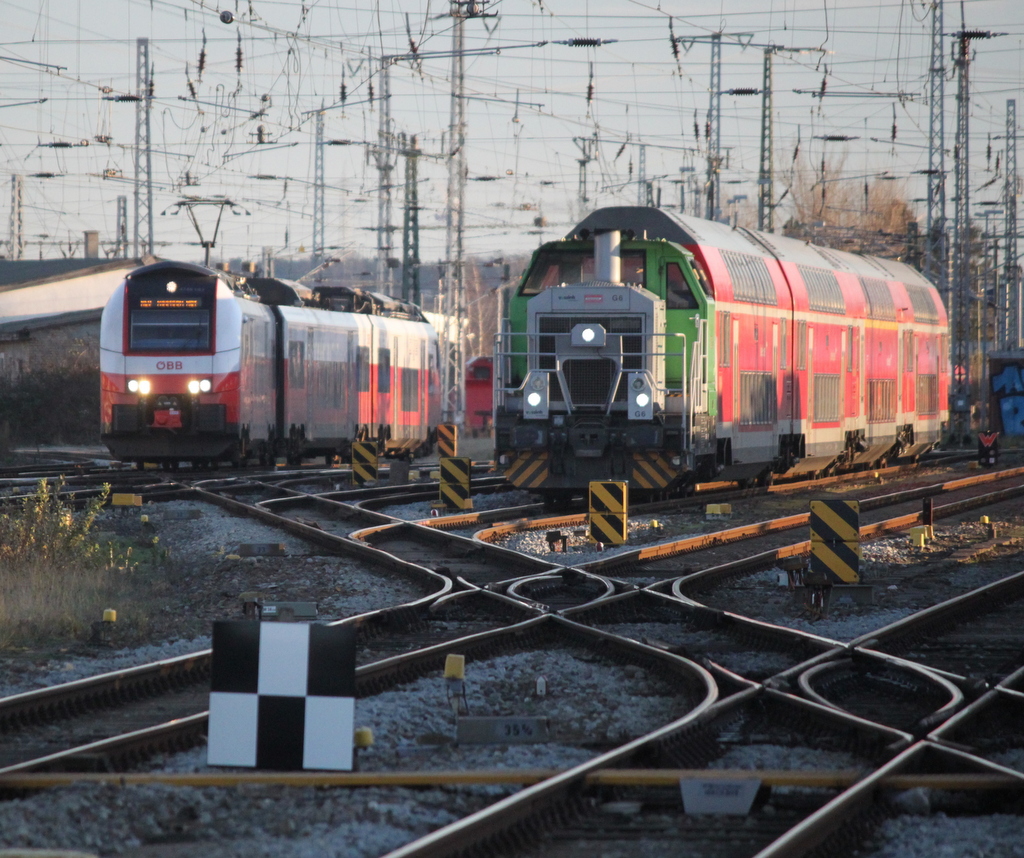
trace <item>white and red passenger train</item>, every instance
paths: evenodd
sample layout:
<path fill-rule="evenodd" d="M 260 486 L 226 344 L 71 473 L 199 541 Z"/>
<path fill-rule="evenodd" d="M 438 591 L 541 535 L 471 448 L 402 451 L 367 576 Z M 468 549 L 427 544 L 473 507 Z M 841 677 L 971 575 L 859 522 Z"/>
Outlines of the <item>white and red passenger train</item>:
<path fill-rule="evenodd" d="M 114 456 L 125 461 L 209 465 L 224 461 L 240 464 L 254 458 L 266 464 L 283 455 L 292 464 L 306 457 L 348 457 L 353 441 L 377 439 L 382 456 L 405 457 L 432 451 L 439 417 L 439 357 L 436 333 L 416 307 L 366 291 L 341 287 L 308 288 L 276 279 L 242 278 L 187 263 L 165 261 L 135 269 L 114 292 L 103 312 L 101 326 L 101 438 Z"/>

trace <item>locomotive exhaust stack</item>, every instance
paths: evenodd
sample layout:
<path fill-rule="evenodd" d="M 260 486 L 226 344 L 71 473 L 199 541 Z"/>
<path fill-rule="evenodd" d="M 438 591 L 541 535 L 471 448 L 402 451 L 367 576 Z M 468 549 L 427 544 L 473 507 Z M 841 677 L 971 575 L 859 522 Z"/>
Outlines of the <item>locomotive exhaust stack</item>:
<path fill-rule="evenodd" d="M 617 230 L 596 231 L 594 239 L 595 271 L 595 279 L 618 284 L 622 282 L 621 277 L 621 233 Z"/>

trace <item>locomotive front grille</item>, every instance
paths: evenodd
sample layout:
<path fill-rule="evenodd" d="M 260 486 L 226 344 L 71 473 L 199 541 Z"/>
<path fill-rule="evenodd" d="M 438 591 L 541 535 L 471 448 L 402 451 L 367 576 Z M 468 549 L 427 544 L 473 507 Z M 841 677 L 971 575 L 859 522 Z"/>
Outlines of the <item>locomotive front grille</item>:
<path fill-rule="evenodd" d="M 604 407 L 608 399 L 610 388 L 616 373 L 615 362 L 607 358 L 575 358 L 564 361 L 562 368 L 573 406 L 578 407 L 594 406 Z"/>

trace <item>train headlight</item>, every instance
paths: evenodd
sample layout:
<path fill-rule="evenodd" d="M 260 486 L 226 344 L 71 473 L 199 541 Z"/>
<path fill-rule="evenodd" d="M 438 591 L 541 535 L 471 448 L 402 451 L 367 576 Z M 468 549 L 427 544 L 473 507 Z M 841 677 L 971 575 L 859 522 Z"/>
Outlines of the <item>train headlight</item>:
<path fill-rule="evenodd" d="M 549 411 L 548 394 L 548 374 L 544 372 L 532 372 L 528 377 L 526 385 L 527 392 L 525 398 L 523 413 L 524 419 L 547 419 Z"/>
<path fill-rule="evenodd" d="M 149 394 L 151 390 L 151 385 L 148 379 L 130 379 L 127 383 L 127 387 L 130 392 L 145 395 Z"/>
<path fill-rule="evenodd" d="M 602 325 L 595 323 L 581 323 L 574 326 L 571 332 L 571 344 L 575 346 L 602 347 L 606 345 L 606 332 Z"/>
<path fill-rule="evenodd" d="M 633 420 L 648 420 L 653 419 L 653 391 L 648 377 L 641 373 L 631 373 L 628 380 L 629 388 L 629 402 L 628 419 Z"/>
<path fill-rule="evenodd" d="M 127 383 L 127 387 L 130 392 L 134 393 L 138 392 L 139 388 L 139 382 L 135 379 L 130 379 Z"/>
<path fill-rule="evenodd" d="M 212 383 L 210 379 L 202 379 L 199 383 L 199 388 L 201 392 L 209 392 L 212 388 Z"/>
<path fill-rule="evenodd" d="M 188 391 L 193 395 L 197 395 L 200 391 L 200 381 L 193 379 L 188 382 Z"/>

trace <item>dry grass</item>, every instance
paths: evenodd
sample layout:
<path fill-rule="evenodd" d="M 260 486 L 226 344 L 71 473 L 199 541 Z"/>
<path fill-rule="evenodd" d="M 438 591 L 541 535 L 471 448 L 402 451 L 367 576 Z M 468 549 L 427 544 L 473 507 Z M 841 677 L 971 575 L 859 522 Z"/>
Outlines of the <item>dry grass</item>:
<path fill-rule="evenodd" d="M 41 481 L 35 493 L 24 500 L 17 511 L 0 515 L 0 647 L 25 646 L 47 641 L 86 638 L 106 607 L 133 614 L 131 607 L 144 599 L 144 565 L 130 546 L 97 542 L 91 527 L 107 499 L 107 489 L 78 512 L 61 496 L 62 484 Z"/>

